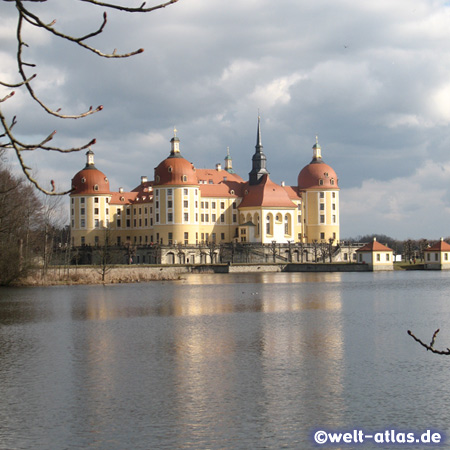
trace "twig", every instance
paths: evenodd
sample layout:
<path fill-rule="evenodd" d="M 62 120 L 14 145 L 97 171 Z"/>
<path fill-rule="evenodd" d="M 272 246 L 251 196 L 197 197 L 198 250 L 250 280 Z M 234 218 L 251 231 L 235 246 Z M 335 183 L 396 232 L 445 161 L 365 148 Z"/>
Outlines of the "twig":
<path fill-rule="evenodd" d="M 431 341 L 429 345 L 425 343 L 414 335 L 410 330 L 407 331 L 408 335 L 410 335 L 414 340 L 433 353 L 443 355 L 450 355 L 450 349 L 448 348 L 445 350 L 438 350 L 434 348 L 435 341 L 438 333 L 439 333 L 440 329 L 437 329 L 434 333 L 432 337 Z"/>

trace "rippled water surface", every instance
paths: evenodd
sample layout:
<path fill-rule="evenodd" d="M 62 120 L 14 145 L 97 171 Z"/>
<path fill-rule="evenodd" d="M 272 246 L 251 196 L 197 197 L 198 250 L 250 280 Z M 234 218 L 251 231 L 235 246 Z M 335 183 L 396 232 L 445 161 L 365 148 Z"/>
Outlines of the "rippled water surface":
<path fill-rule="evenodd" d="M 406 332 L 409 328 L 428 342 L 435 328 L 441 328 L 436 347 L 450 347 L 450 274 L 442 272 L 397 272 L 389 273 L 209 275 L 190 275 L 180 281 L 106 286 L 82 286 L 0 290 L 0 449 L 314 449 L 310 434 L 319 428 L 381 430 L 395 428 L 417 431 L 431 429 L 448 432 L 450 425 L 450 357 L 432 355 L 413 341 Z M 358 448 L 393 448 L 388 445 L 368 446 Z M 450 441 L 439 447 L 450 449 Z"/>

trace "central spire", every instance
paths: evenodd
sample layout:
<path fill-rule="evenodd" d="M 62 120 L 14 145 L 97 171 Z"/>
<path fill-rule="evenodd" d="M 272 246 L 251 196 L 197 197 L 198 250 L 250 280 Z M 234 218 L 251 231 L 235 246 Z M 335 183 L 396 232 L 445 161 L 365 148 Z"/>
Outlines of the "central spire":
<path fill-rule="evenodd" d="M 257 136 L 255 150 L 255 152 L 252 158 L 252 169 L 249 175 L 249 185 L 255 185 L 259 183 L 262 176 L 269 173 L 266 168 L 266 157 L 263 152 L 263 149 L 261 135 L 260 116 L 258 113 Z"/>

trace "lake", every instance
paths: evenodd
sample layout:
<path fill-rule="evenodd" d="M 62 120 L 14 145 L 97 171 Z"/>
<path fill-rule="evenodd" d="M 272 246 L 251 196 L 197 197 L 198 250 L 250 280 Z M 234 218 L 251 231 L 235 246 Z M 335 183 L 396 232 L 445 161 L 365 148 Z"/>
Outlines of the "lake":
<path fill-rule="evenodd" d="M 428 343 L 437 328 L 441 328 L 435 348 L 450 347 L 450 272 L 397 271 L 378 273 L 299 273 L 186 275 L 184 280 L 120 285 L 0 289 L 0 449 L 303 449 L 316 448 L 311 436 L 318 430 L 364 430 L 368 433 L 394 429 L 422 433 L 429 429 L 448 434 L 450 426 L 450 357 L 429 353 L 406 334 L 409 329 Z M 362 446 L 350 444 L 325 448 L 363 448 L 392 449 L 392 445 L 367 442 Z M 450 448 L 450 440 L 431 448 Z M 398 448 L 424 448 L 418 444 Z"/>

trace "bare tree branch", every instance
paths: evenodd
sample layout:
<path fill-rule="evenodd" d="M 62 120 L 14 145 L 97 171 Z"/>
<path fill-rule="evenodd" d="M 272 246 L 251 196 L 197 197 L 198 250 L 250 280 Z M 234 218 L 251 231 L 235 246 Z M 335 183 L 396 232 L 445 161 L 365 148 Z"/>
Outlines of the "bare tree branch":
<path fill-rule="evenodd" d="M 407 331 L 408 335 L 409 335 L 417 342 L 425 348 L 433 353 L 443 355 L 450 355 L 450 349 L 448 348 L 445 350 L 438 350 L 434 348 L 435 341 L 438 333 L 439 333 L 440 329 L 437 329 L 434 333 L 432 337 L 431 341 L 429 345 L 425 343 L 414 335 L 410 330 Z"/>
<path fill-rule="evenodd" d="M 30 76 L 26 74 L 25 67 L 36 67 L 35 63 L 24 60 L 24 49 L 29 47 L 24 38 L 24 23 L 37 28 L 45 30 L 57 38 L 69 41 L 101 57 L 108 58 L 127 58 L 144 52 L 142 48 L 126 53 L 118 53 L 115 48 L 112 53 L 107 53 L 87 44 L 87 40 L 103 33 L 107 24 L 107 13 L 103 12 L 103 18 L 98 28 L 82 36 L 77 37 L 63 32 L 55 27 L 56 19 L 46 24 L 39 16 L 28 9 L 24 4 L 37 3 L 44 3 L 48 0 L 0 0 L 6 3 L 13 3 L 17 11 L 17 19 L 16 36 L 17 48 L 16 57 L 17 67 L 21 80 L 16 83 L 10 83 L 0 80 L 0 85 L 9 88 L 16 88 L 25 87 L 31 98 L 35 101 L 50 115 L 64 119 L 80 119 L 96 113 L 104 109 L 101 105 L 95 108 L 91 106 L 87 111 L 76 114 L 61 114 L 61 108 L 55 109 L 51 108 L 45 101 L 41 100 L 33 88 L 32 81 L 37 77 L 36 73 Z M 39 150 L 66 153 L 76 152 L 87 148 L 96 143 L 95 139 L 84 145 L 67 149 L 47 145 L 53 138 L 56 132 L 52 132 L 40 142 L 32 144 L 25 144 L 15 137 L 12 130 L 17 121 L 15 115 L 9 124 L 0 108 L 0 122 L 3 128 L 3 132 L 0 136 L 6 142 L 0 142 L 0 150 L 11 150 L 15 152 L 21 168 L 27 179 L 39 190 L 48 195 L 64 195 L 71 191 L 55 192 L 53 179 L 51 183 L 53 189 L 49 190 L 42 187 L 32 175 L 31 168 L 27 166 L 23 158 L 23 152 Z M 136 7 L 93 0 L 79 0 L 79 1 L 101 7 L 131 13 L 145 13 L 155 11 L 175 3 L 179 0 L 170 0 L 148 8 L 145 2 Z M 12 91 L 0 99 L 0 104 L 10 99 L 16 92 Z"/>

